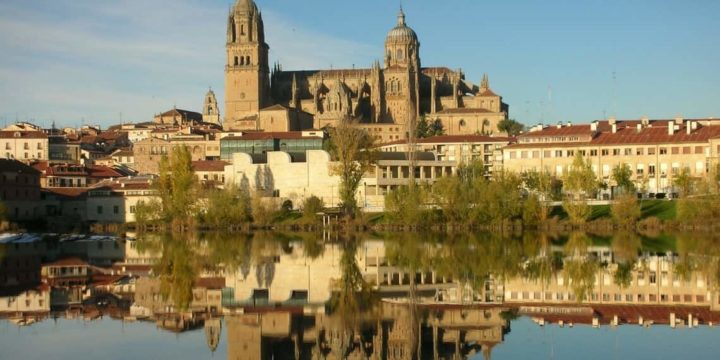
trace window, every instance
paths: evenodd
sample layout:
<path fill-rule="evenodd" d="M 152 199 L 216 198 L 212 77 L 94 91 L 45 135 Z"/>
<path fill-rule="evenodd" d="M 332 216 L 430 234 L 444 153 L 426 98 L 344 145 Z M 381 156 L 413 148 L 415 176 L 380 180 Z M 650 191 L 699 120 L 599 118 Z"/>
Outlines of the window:
<path fill-rule="evenodd" d="M 97 214 L 103 214 L 103 206 L 97 206 Z"/>
<path fill-rule="evenodd" d="M 656 284 L 657 282 L 657 276 L 655 271 L 651 271 L 650 274 L 649 278 L 650 284 Z"/>
<path fill-rule="evenodd" d="M 562 157 L 562 150 L 556 150 L 555 153 L 555 157 Z"/>
<path fill-rule="evenodd" d="M 671 154 L 675 155 L 679 154 L 680 150 L 680 148 L 678 147 L 672 147 L 671 150 Z"/>
<path fill-rule="evenodd" d="M 609 154 L 609 150 L 607 149 L 602 149 L 601 153 L 603 157 L 604 156 L 608 156 Z"/>
<path fill-rule="evenodd" d="M 26 141 L 24 144 L 24 147 L 22 147 L 26 150 L 29 150 L 30 148 L 28 143 Z"/>
<path fill-rule="evenodd" d="M 575 155 L 575 151 L 573 150 L 567 150 L 567 157 L 573 157 Z"/>
<path fill-rule="evenodd" d="M 114 205 L 113 208 L 113 213 L 115 214 L 119 214 L 119 207 L 118 205 Z"/>
<path fill-rule="evenodd" d="M 686 146 L 682 148 L 682 153 L 685 154 L 691 154 L 691 148 L 690 146 Z"/>
<path fill-rule="evenodd" d="M 631 156 L 632 154 L 632 148 L 625 148 L 624 151 L 624 155 L 627 156 Z"/>
<path fill-rule="evenodd" d="M 590 156 L 597 156 L 597 153 L 598 155 L 597 149 L 593 149 L 591 150 L 590 151 Z"/>
<path fill-rule="evenodd" d="M 613 149 L 613 156 L 619 156 L 621 152 L 621 149 Z"/>
<path fill-rule="evenodd" d="M 703 147 L 701 146 L 695 146 L 695 154 L 702 154 L 703 152 Z"/>
<path fill-rule="evenodd" d="M 659 154 L 662 155 L 666 155 L 667 153 L 667 149 L 668 148 L 663 147 L 659 148 Z"/>
<path fill-rule="evenodd" d="M 135 205 L 131 205 L 133 206 L 130 206 L 129 210 L 131 214 L 134 214 L 136 210 L 136 206 Z"/>
<path fill-rule="evenodd" d="M 644 149 L 645 148 L 637 148 L 636 151 L 636 155 L 643 155 Z"/>
<path fill-rule="evenodd" d="M 655 150 L 657 149 L 653 148 L 648 148 L 647 150 L 647 154 L 650 155 L 655 155 L 656 151 Z"/>

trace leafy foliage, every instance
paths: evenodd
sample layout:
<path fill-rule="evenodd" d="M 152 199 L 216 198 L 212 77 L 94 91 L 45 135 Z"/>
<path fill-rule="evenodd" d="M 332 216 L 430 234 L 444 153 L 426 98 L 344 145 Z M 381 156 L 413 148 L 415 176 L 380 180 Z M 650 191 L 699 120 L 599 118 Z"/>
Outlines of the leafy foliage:
<path fill-rule="evenodd" d="M 416 125 L 415 134 L 417 138 L 425 138 L 427 137 L 443 135 L 445 131 L 442 123 L 440 119 L 429 121 L 426 116 L 422 115 Z"/>
<path fill-rule="evenodd" d="M 340 179 L 339 195 L 341 202 L 341 207 L 346 215 L 354 219 L 357 209 L 357 201 L 355 195 L 363 175 L 368 170 L 373 166 L 376 156 L 376 152 L 373 148 L 374 140 L 366 131 L 352 126 L 352 121 L 344 120 L 339 122 L 337 127 L 330 129 L 330 152 L 334 159 L 337 163 L 332 170 L 334 174 L 339 175 Z"/>
<path fill-rule="evenodd" d="M 621 193 L 631 193 L 635 191 L 635 185 L 631 178 L 632 176 L 632 171 L 629 165 L 625 163 L 617 165 L 613 167 L 611 176 L 616 185 Z"/>
<path fill-rule="evenodd" d="M 504 119 L 498 122 L 497 127 L 498 131 L 506 133 L 509 136 L 516 136 L 520 134 L 525 129 L 524 125 L 513 119 Z"/>

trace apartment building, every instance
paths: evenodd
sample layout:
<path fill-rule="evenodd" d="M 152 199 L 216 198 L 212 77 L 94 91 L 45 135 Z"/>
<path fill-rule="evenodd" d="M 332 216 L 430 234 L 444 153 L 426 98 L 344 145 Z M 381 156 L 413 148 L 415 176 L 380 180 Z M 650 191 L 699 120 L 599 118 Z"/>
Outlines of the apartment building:
<path fill-rule="evenodd" d="M 553 126 L 536 126 L 525 134 L 519 136 L 517 142 L 504 148 L 503 155 L 503 165 L 506 170 L 521 172 L 532 170 L 546 171 L 555 176 L 562 177 L 567 171 L 577 152 L 591 162 L 592 168 L 599 180 L 611 187 L 615 185 L 611 178 L 613 167 L 622 164 L 629 165 L 633 173 L 633 178 L 638 188 L 647 193 L 673 193 L 673 179 L 683 168 L 687 168 L 693 177 L 703 177 L 717 163 L 720 150 L 720 127 L 715 119 L 691 119 L 651 120 L 644 118 L 637 120 L 618 120 L 612 118 L 602 121 L 596 121 L 590 124 L 560 124 Z"/>

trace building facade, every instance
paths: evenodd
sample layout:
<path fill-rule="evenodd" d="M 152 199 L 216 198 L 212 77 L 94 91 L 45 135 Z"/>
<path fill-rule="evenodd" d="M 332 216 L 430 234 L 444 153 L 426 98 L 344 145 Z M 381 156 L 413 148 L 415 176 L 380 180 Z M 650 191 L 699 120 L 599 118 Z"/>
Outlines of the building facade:
<path fill-rule="evenodd" d="M 506 170 L 521 172 L 532 170 L 545 171 L 559 178 L 565 175 L 577 152 L 590 162 L 597 179 L 611 187 L 615 185 L 612 180 L 612 168 L 626 163 L 630 168 L 637 188 L 646 193 L 673 193 L 673 179 L 684 169 L 688 169 L 692 177 L 703 177 L 717 165 L 720 151 L 720 126 L 715 125 L 711 119 L 685 119 L 679 118 L 667 120 L 617 120 L 612 118 L 604 121 L 596 121 L 590 124 L 560 124 L 553 126 L 539 126 L 518 137 L 517 143 L 507 146 L 503 151 L 503 165 Z"/>

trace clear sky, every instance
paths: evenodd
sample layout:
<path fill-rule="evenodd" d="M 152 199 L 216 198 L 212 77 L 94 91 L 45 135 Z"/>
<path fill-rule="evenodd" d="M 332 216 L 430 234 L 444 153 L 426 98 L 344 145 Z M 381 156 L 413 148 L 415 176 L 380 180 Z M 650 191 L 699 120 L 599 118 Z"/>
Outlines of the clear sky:
<path fill-rule="evenodd" d="M 613 114 L 620 118 L 711 117 L 720 117 L 720 0 L 671 1 L 667 0 L 403 0 L 408 23 L 420 36 L 422 65 L 462 68 L 468 80 L 478 83 L 484 72 L 489 75 L 491 87 L 510 104 L 510 116 L 524 123 L 587 122 Z M 224 53 L 227 11 L 232 0 L 1 0 L 0 11 L 0 125 L 26 119 L 48 127 L 54 119 L 58 125 L 102 124 L 148 121 L 157 113 L 174 107 L 199 111 L 208 86 L 212 86 L 222 104 Z M 285 69 L 366 67 L 381 56 L 385 34 L 395 25 L 399 0 L 256 0 L 263 14 L 272 63 L 279 60 Z"/>

